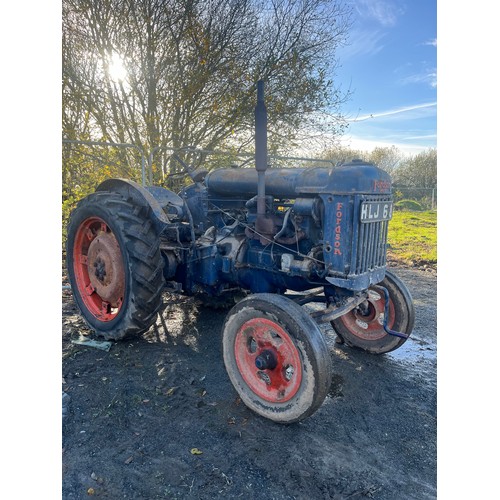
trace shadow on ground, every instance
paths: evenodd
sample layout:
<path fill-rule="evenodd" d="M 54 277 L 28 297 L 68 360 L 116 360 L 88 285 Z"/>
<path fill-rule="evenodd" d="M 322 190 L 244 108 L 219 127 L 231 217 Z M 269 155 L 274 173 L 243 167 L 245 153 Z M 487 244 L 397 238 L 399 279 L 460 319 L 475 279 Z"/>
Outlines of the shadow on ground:
<path fill-rule="evenodd" d="M 226 313 L 204 308 L 193 299 L 165 295 L 165 306 L 155 326 L 141 339 L 113 343 L 108 352 L 70 342 L 84 335 L 94 338 L 78 314 L 69 291 L 63 291 L 63 391 L 67 394 L 63 422 L 63 498 L 153 498 L 336 499 L 359 498 L 396 499 L 426 499 L 436 497 L 436 279 L 433 273 L 409 269 L 395 269 L 414 295 L 417 317 L 414 335 L 400 350 L 385 356 L 373 356 L 335 344 L 332 329 L 325 330 L 333 361 L 333 382 L 324 404 L 313 416 L 299 424 L 279 425 L 255 415 L 241 403 L 226 374 L 221 355 L 221 328 Z"/>

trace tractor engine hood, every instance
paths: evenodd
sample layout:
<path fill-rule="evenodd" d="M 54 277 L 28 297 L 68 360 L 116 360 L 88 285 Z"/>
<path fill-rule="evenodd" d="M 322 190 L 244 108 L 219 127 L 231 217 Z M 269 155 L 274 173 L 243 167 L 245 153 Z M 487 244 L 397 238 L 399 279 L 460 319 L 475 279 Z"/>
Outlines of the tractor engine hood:
<path fill-rule="evenodd" d="M 336 167 L 328 168 L 322 167 L 269 169 L 265 170 L 265 184 L 266 194 L 281 197 L 295 198 L 299 196 L 314 196 L 320 194 L 347 194 L 372 193 L 389 194 L 391 190 L 391 179 L 389 174 L 372 164 L 355 160 Z M 258 182 L 256 169 L 250 168 L 226 168 L 215 170 L 209 173 L 204 181 L 209 193 L 225 196 L 246 196 L 250 197 L 256 195 Z"/>

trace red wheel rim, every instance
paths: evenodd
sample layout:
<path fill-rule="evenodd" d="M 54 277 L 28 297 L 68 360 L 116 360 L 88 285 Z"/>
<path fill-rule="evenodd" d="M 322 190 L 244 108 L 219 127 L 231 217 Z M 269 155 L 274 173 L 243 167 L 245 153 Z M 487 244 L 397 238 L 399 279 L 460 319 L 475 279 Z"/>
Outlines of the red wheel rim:
<path fill-rule="evenodd" d="M 285 332 L 281 326 L 270 320 L 263 318 L 254 318 L 244 323 L 238 331 L 235 342 L 235 356 L 238 369 L 243 379 L 253 393 L 267 401 L 277 403 L 283 403 L 293 398 L 299 389 L 302 378 L 302 366 L 299 353 L 291 337 Z M 269 368 L 259 369 L 256 364 L 266 356 L 272 361 Z"/>
<path fill-rule="evenodd" d="M 364 340 L 375 341 L 380 339 L 387 335 L 383 327 L 385 303 L 384 292 L 370 289 L 368 301 L 368 311 L 363 313 L 360 308 L 356 308 L 340 318 L 346 328 L 354 335 L 359 338 Z M 389 309 L 388 328 L 392 330 L 395 320 L 395 311 L 393 302 L 389 298 Z"/>
<path fill-rule="evenodd" d="M 125 275 L 123 258 L 118 241 L 106 222 L 98 217 L 91 217 L 81 223 L 76 232 L 73 249 L 73 265 L 76 283 L 79 294 L 87 309 L 97 320 L 104 322 L 109 322 L 116 318 L 123 304 L 125 289 Z"/>

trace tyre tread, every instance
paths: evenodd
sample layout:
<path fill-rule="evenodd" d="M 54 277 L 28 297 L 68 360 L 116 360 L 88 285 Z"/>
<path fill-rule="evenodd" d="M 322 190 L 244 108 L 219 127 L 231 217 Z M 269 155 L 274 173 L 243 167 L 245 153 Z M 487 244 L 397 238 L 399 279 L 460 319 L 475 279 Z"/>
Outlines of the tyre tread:
<path fill-rule="evenodd" d="M 133 204 L 131 199 L 127 199 L 118 193 L 106 191 L 99 191 L 89 195 L 78 203 L 77 207 L 71 215 L 68 230 L 67 256 L 73 251 L 69 247 L 70 233 L 76 231 L 78 224 L 78 213 L 85 211 L 92 211 L 94 207 L 99 206 L 99 210 L 107 214 L 109 219 L 121 233 L 123 238 L 130 265 L 129 293 L 130 297 L 127 308 L 121 320 L 115 327 L 108 329 L 98 329 L 83 316 L 97 334 L 109 340 L 119 340 L 144 333 L 151 327 L 161 307 L 164 283 L 164 279 L 162 274 L 164 263 L 159 247 L 159 238 L 150 219 L 150 207 Z M 71 278 L 70 264 L 68 261 L 68 272 Z"/>

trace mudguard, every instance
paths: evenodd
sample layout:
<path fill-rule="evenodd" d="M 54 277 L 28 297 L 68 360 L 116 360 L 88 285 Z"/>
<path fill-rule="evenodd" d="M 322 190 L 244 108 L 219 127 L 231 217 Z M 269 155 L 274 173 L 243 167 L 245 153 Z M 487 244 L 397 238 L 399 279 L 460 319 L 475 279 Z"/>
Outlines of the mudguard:
<path fill-rule="evenodd" d="M 150 207 L 154 225 L 159 229 L 172 223 L 171 218 L 182 218 L 184 214 L 184 201 L 179 196 L 165 188 L 155 187 L 144 187 L 134 181 L 118 178 L 105 180 L 97 187 L 96 191 L 106 191 L 117 192 L 128 198 L 130 198 L 139 205 Z"/>

